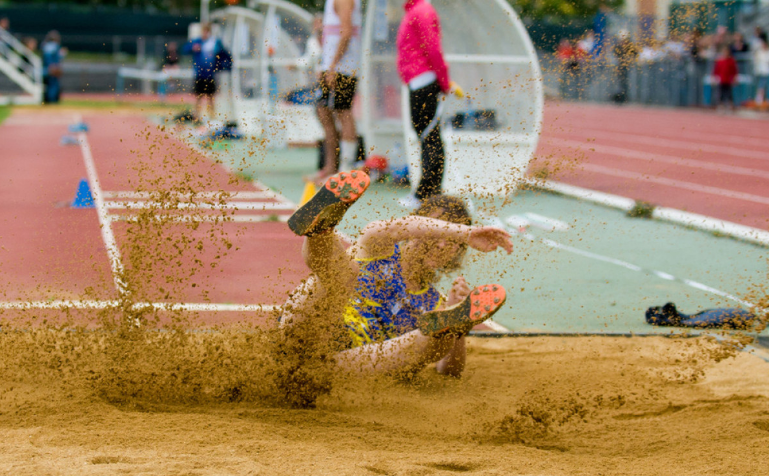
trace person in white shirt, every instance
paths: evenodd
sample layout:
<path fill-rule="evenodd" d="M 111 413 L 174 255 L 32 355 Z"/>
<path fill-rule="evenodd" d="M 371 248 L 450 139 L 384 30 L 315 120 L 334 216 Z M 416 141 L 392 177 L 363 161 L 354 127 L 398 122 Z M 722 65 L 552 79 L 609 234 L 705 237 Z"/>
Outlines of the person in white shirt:
<path fill-rule="evenodd" d="M 361 0 L 326 0 L 323 18 L 323 33 L 320 82 L 322 94 L 318 101 L 317 113 L 325 132 L 324 155 L 324 167 L 316 174 L 308 180 L 321 184 L 336 171 L 337 147 L 339 151 L 339 171 L 348 171 L 353 168 L 358 154 L 357 134 L 352 111 L 352 104 L 356 89 L 358 72 L 361 56 L 361 33 L 362 19 Z M 336 119 L 341 123 L 341 131 L 336 131 Z"/>
<path fill-rule="evenodd" d="M 767 34 L 762 32 L 757 43 L 757 47 L 753 54 L 753 70 L 757 85 L 755 101 L 758 105 L 763 105 L 766 101 L 767 90 L 769 90 L 769 43 L 767 40 Z"/>

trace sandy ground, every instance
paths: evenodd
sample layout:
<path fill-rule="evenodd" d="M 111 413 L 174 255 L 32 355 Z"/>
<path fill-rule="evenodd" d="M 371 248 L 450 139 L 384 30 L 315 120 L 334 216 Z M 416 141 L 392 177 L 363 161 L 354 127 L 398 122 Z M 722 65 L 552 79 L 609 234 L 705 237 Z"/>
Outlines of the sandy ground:
<path fill-rule="evenodd" d="M 0 389 L 0 473 L 17 475 L 102 474 L 220 475 L 229 474 L 437 475 L 442 474 L 556 475 L 565 474 L 766 474 L 769 470 L 769 363 L 746 352 L 735 353 L 707 339 L 578 337 L 471 339 L 467 372 L 461 380 L 440 377 L 430 367 L 408 382 L 391 379 L 341 381 L 311 409 L 293 409 L 265 399 L 204 398 L 192 403 L 157 376 L 169 368 L 154 369 L 149 378 L 134 385 L 157 385 L 155 394 L 122 388 L 119 398 L 105 390 L 87 364 L 94 359 L 83 346 L 50 330 L 46 336 L 3 341 Z M 239 363 L 208 356 L 213 363 L 200 363 L 201 370 L 221 376 L 234 373 Z"/>

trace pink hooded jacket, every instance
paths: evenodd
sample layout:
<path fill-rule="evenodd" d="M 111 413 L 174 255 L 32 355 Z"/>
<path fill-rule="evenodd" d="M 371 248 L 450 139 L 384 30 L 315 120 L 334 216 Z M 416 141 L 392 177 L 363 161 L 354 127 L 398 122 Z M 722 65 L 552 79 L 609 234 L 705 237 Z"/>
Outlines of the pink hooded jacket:
<path fill-rule="evenodd" d="M 433 6 L 424 0 L 407 0 L 404 6 L 406 13 L 399 27 L 397 38 L 397 69 L 404 83 L 407 83 L 421 74 L 430 71 L 436 73 L 438 83 L 444 93 L 448 93 L 450 89 L 448 67 L 445 62 L 441 45 L 441 34 L 438 16 Z"/>

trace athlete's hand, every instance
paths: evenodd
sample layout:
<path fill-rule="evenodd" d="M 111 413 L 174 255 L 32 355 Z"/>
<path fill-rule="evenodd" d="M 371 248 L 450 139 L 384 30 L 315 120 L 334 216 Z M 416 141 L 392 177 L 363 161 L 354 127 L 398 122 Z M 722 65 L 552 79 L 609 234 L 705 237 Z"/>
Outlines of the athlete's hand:
<path fill-rule="evenodd" d="M 452 287 L 449 292 L 447 300 L 447 306 L 452 306 L 461 302 L 470 295 L 471 289 L 465 280 L 463 276 L 459 276 L 452 282 Z"/>
<path fill-rule="evenodd" d="M 495 250 L 500 246 L 510 254 L 513 250 L 513 246 L 510 233 L 500 228 L 488 226 L 481 226 L 479 227 L 472 227 L 469 238 L 468 245 L 472 248 L 484 252 L 490 252 Z"/>

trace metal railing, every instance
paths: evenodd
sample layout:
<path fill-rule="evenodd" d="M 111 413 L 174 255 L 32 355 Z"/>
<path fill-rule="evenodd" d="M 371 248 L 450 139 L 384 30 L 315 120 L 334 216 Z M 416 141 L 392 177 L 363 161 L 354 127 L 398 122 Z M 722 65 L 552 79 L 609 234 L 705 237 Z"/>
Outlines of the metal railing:
<path fill-rule="evenodd" d="M 568 100 L 599 102 L 624 102 L 653 105 L 674 106 L 710 106 L 716 103 L 717 88 L 718 80 L 711 75 L 714 64 L 713 60 L 686 58 L 676 59 L 668 58 L 650 62 L 636 62 L 624 68 L 616 63 L 596 61 L 586 61 L 570 66 L 553 60 L 549 62 L 550 67 L 546 69 L 546 83 L 550 92 Z M 733 88 L 734 104 L 740 104 L 753 98 L 755 94 L 755 83 L 750 55 L 735 55 L 739 73 Z"/>
<path fill-rule="evenodd" d="M 42 61 L 35 54 L 4 29 L 0 28 L 0 71 L 30 96 L 26 98 L 14 98 L 11 102 L 42 102 L 43 85 L 42 80 Z"/>

